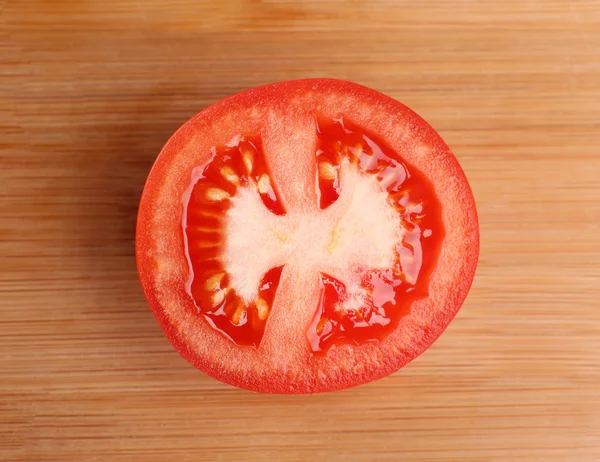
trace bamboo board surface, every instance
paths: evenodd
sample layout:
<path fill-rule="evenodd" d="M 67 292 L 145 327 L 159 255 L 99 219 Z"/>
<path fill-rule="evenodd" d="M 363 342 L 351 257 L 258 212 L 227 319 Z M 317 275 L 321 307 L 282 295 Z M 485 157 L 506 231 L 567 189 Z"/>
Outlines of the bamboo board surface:
<path fill-rule="evenodd" d="M 316 2 L 158 0 L 152 1 L 14 1 L 2 1 L 0 36 L 0 461 L 270 461 L 432 461 L 600 461 L 600 1 L 339 1 Z M 339 393 L 295 397 L 259 395 L 233 389 L 197 372 L 175 353 L 157 325 L 141 293 L 134 262 L 134 233 L 137 205 L 146 175 L 161 146 L 179 125 L 206 106 L 239 90 L 274 81 L 323 76 L 352 80 L 384 92 L 416 110 L 437 129 L 453 149 L 471 181 L 480 213 L 482 239 L 481 258 L 474 286 L 458 317 L 434 346 L 404 370 L 376 383 Z"/>

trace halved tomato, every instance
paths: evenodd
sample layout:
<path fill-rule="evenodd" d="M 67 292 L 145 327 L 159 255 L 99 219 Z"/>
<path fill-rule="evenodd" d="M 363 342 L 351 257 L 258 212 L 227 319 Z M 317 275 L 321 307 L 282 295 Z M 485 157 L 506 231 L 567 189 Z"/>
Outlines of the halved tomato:
<path fill-rule="evenodd" d="M 475 203 L 466 177 L 446 144 L 427 123 L 401 103 L 355 83 L 326 79 L 312 79 L 278 83 L 246 91 L 212 105 L 184 124 L 166 144 L 149 175 L 140 204 L 136 240 L 137 262 L 143 289 L 157 319 L 179 353 L 200 370 L 224 382 L 249 390 L 278 393 L 307 393 L 336 390 L 369 382 L 394 372 L 427 349 L 449 324 L 464 300 L 472 282 L 478 258 L 479 234 Z"/>

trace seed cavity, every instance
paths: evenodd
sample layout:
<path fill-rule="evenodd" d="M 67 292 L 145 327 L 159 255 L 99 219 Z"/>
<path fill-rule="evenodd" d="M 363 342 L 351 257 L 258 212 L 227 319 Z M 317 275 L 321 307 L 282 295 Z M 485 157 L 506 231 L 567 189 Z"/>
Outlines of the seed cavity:
<path fill-rule="evenodd" d="M 399 202 L 393 201 L 392 204 L 396 211 L 397 211 L 401 214 L 404 214 L 406 210 L 404 206 L 402 206 Z"/>
<path fill-rule="evenodd" d="M 418 214 L 423 212 L 423 207 L 422 203 L 414 204 L 411 203 L 407 205 L 406 208 L 407 213 L 413 214 L 414 213 Z"/>
<path fill-rule="evenodd" d="M 181 222 L 184 232 L 184 246 L 190 270 L 186 287 L 200 313 L 212 327 L 237 344 L 258 347 L 264 334 L 275 296 L 283 266 L 272 268 L 267 271 L 253 295 L 247 296 L 240 287 L 226 256 L 227 246 L 231 241 L 228 235 L 228 224 L 231 220 L 230 211 L 236 207 L 245 195 L 259 198 L 259 204 L 275 215 L 285 215 L 286 211 L 270 175 L 269 165 L 262 149 L 260 136 L 237 135 L 227 144 L 211 148 L 211 161 L 206 165 L 196 167 L 192 173 L 191 193 Z M 274 232 L 283 244 L 289 239 L 287 231 L 281 232 L 277 226 Z M 250 259 L 243 264 L 251 266 L 255 263 Z M 241 233 L 246 233 L 245 226 L 239 227 Z M 243 247 L 253 247 L 246 241 Z"/>
<path fill-rule="evenodd" d="M 409 232 L 415 230 L 416 226 L 411 222 L 403 218 L 401 221 L 401 223 L 402 227 L 406 229 Z"/>
<path fill-rule="evenodd" d="M 381 171 L 379 178 L 379 182 L 382 189 L 385 190 L 398 181 L 399 177 L 398 173 L 396 169 L 392 167 L 388 167 Z"/>
<path fill-rule="evenodd" d="M 351 157 L 350 155 L 350 160 L 352 165 L 356 165 L 359 161 L 361 156 L 363 153 L 363 148 L 362 144 L 357 144 L 353 147 L 349 148 L 349 150 L 352 155 Z"/>
<path fill-rule="evenodd" d="M 414 256 L 410 255 L 403 255 L 401 259 L 402 263 L 406 266 L 407 265 L 411 265 L 415 263 L 416 261 Z"/>
<path fill-rule="evenodd" d="M 373 154 L 371 153 L 363 152 L 360 157 L 359 160 L 361 169 L 367 172 L 374 169 L 377 165 L 377 161 L 378 161 L 377 157 Z"/>
<path fill-rule="evenodd" d="M 443 232 L 436 220 L 440 210 L 427 184 L 422 182 L 419 172 L 413 169 L 381 141 L 340 118 L 332 120 L 319 120 L 313 172 L 319 208 L 323 211 L 341 196 L 340 206 L 319 215 L 333 227 L 320 234 L 297 226 L 288 229 L 285 219 L 258 227 L 258 236 L 268 236 L 267 242 L 286 252 L 300 250 L 292 255 L 317 266 L 323 258 L 360 254 L 359 250 L 376 248 L 380 244 L 391 252 L 373 253 L 373 261 L 358 257 L 347 277 L 341 273 L 340 279 L 322 274 L 320 303 L 306 335 L 314 354 L 325 354 L 331 346 L 345 343 L 361 345 L 365 342 L 383 338 L 409 310 L 412 302 L 426 296 L 428 279 L 435 258 Z M 228 145 L 214 147 L 211 163 L 196 170 L 193 188 L 183 225 L 186 238 L 191 285 L 188 290 L 200 312 L 214 328 L 236 344 L 258 347 L 265 332 L 272 312 L 278 310 L 276 294 L 283 266 L 266 270 L 267 264 L 275 264 L 279 259 L 266 260 L 264 268 L 255 262 L 257 248 L 270 258 L 275 253 L 253 238 L 244 214 L 239 214 L 246 196 L 276 215 L 286 215 L 278 191 L 278 176 L 271 177 L 259 137 L 240 135 Z M 385 208 L 390 232 L 382 233 L 374 202 Z M 364 211 L 365 221 L 349 221 L 355 216 L 344 211 L 346 204 Z M 303 249 L 310 249 L 313 241 L 317 242 L 314 264 Z M 341 223 L 334 220 L 337 212 L 350 219 Z M 369 234 L 378 235 L 372 243 L 361 238 Z M 232 242 L 246 253 L 241 259 Z M 250 278 L 244 276 L 248 267 L 252 269 Z M 355 239 L 345 238 L 349 229 Z M 379 202 L 369 199 L 372 192 Z M 233 218 L 242 220 L 232 226 Z"/>

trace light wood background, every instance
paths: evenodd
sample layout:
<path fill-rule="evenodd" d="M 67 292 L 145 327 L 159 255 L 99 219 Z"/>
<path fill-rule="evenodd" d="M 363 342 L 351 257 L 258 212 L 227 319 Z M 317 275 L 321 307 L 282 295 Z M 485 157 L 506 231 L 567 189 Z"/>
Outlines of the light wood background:
<path fill-rule="evenodd" d="M 587 461 L 600 460 L 600 6 L 600 1 L 561 0 L 308 2 L 161 0 L 3 1 L 0 28 L 0 258 L 0 461 L 298 461 L 317 460 L 338 461 Z M 368 85 L 406 103 L 436 127 L 456 153 L 471 182 L 479 207 L 482 236 L 481 260 L 473 288 L 458 318 L 428 352 L 397 374 L 373 384 L 338 393 L 295 397 L 258 395 L 230 388 L 196 371 L 174 352 L 149 311 L 138 283 L 134 257 L 134 231 L 138 198 L 153 160 L 171 133 L 190 116 L 227 95 L 271 81 L 322 76 L 342 78 Z"/>

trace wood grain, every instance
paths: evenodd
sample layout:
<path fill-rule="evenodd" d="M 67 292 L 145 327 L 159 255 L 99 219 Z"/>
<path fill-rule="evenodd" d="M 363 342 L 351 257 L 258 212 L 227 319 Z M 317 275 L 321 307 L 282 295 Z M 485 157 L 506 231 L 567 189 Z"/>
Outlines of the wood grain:
<path fill-rule="evenodd" d="M 2 3 L 0 30 L 0 144 L 0 459 L 8 461 L 91 461 L 306 460 L 589 461 L 600 459 L 600 1 L 570 0 L 305 2 L 161 0 L 149 1 L 14 1 Z M 373 87 L 408 104 L 433 124 L 452 147 L 472 183 L 480 213 L 482 236 L 481 260 L 474 286 L 462 311 L 438 343 L 403 371 L 373 384 L 338 393 L 296 397 L 264 396 L 232 389 L 194 370 L 174 352 L 148 310 L 137 280 L 133 246 L 137 203 L 147 172 L 164 142 L 181 123 L 204 107 L 239 90 L 273 81 L 320 76 L 348 79 Z"/>

